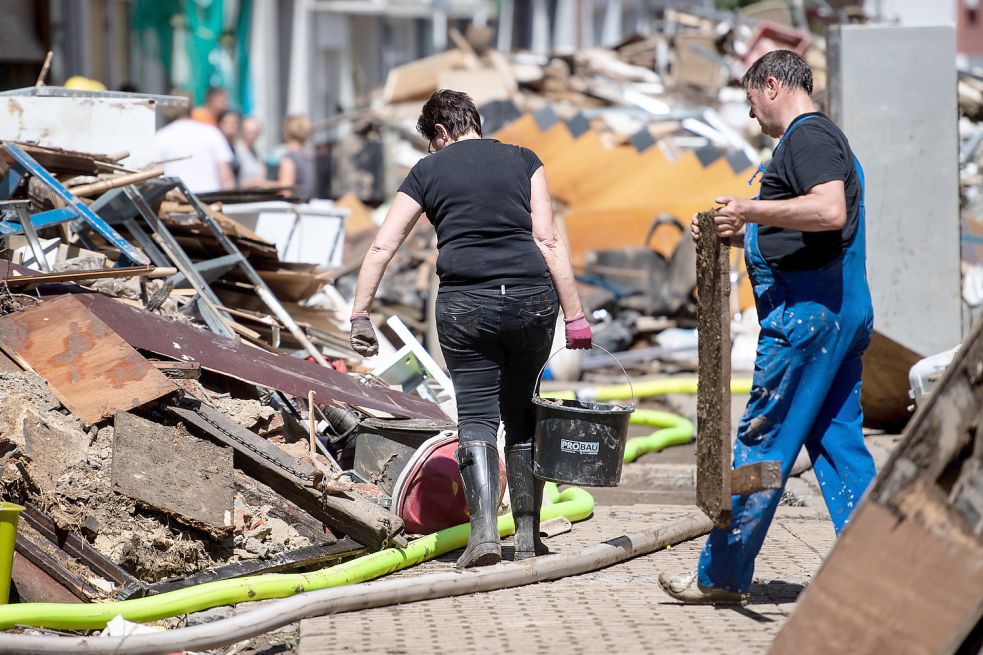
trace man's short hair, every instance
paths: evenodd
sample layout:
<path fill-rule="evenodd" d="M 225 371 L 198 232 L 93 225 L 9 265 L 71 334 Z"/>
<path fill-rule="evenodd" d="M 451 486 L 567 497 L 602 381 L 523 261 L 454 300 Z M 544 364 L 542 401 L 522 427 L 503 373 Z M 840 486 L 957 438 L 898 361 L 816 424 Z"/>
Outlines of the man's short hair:
<path fill-rule="evenodd" d="M 206 103 L 215 97 L 221 95 L 227 95 L 229 94 L 228 90 L 222 87 L 216 86 L 211 86 L 207 88 L 204 98 Z"/>
<path fill-rule="evenodd" d="M 798 54 L 790 50 L 774 50 L 764 55 L 754 62 L 742 78 L 742 86 L 746 89 L 760 89 L 765 87 L 769 77 L 774 77 L 780 85 L 788 89 L 802 89 L 811 95 L 813 90 L 813 74 L 805 60 Z"/>
<path fill-rule="evenodd" d="M 475 132 L 478 136 L 482 136 L 480 116 L 473 101 L 466 93 L 444 89 L 440 89 L 433 94 L 423 107 L 417 123 L 417 129 L 424 138 L 431 140 L 436 136 L 436 125 L 441 124 L 446 128 L 450 137 L 456 139 L 471 131 Z"/>

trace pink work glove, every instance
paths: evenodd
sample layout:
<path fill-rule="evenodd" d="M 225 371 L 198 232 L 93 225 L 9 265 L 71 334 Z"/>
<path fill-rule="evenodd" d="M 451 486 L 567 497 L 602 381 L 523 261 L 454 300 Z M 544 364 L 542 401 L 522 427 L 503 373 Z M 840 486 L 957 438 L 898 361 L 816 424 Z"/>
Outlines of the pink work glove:
<path fill-rule="evenodd" d="M 590 349 L 592 346 L 592 331 L 583 314 L 580 314 L 571 318 L 564 318 L 566 341 L 566 347 L 569 349 Z"/>

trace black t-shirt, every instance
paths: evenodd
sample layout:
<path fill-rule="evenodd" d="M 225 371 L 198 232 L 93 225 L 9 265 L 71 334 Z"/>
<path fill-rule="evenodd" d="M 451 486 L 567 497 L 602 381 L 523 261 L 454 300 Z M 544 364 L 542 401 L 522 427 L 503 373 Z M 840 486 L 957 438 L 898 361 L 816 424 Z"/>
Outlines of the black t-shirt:
<path fill-rule="evenodd" d="M 530 201 L 532 174 L 543 165 L 536 154 L 525 148 L 504 144 L 492 139 L 469 139 L 452 143 L 441 150 L 420 160 L 411 170 L 399 189 L 419 203 L 436 230 L 438 241 L 437 273 L 442 287 L 469 289 L 516 285 L 549 283 L 551 279 L 544 258 L 533 240 Z"/>
<path fill-rule="evenodd" d="M 841 254 L 849 244 L 857 229 L 862 191 L 859 177 L 855 169 L 853 155 L 846 136 L 827 116 L 817 112 L 796 126 L 780 144 L 761 181 L 760 196 L 762 200 L 786 199 L 804 195 L 814 186 L 834 180 L 844 181 L 847 219 L 844 229 L 824 232 L 805 232 L 761 225 L 758 230 L 758 246 L 765 260 L 778 270 L 812 270 L 822 267 Z"/>

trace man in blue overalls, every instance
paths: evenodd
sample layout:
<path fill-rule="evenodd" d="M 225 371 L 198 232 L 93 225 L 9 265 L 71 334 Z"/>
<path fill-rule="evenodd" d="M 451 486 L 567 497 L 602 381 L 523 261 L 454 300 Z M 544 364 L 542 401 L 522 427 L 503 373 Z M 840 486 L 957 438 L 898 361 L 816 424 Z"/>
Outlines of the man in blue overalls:
<path fill-rule="evenodd" d="M 837 534 L 843 529 L 875 474 L 874 462 L 862 439 L 861 358 L 871 338 L 873 316 L 865 265 L 863 173 L 843 132 L 827 117 L 817 111 L 811 97 L 814 77 L 805 61 L 792 51 L 780 50 L 766 54 L 753 64 L 742 80 L 751 108 L 765 135 L 781 138 L 767 167 L 763 167 L 760 194 L 754 201 L 721 196 L 715 220 L 718 234 L 733 245 L 743 245 L 761 327 L 750 399 L 738 429 L 734 452 L 734 467 L 766 460 L 781 460 L 785 480 L 802 446 L 806 446 Z M 756 559 L 781 496 L 780 488 L 732 497 L 732 526 L 711 531 L 696 571 L 659 579 L 668 595 L 687 603 L 745 603 Z M 698 226 L 693 222 L 693 237 L 699 238 Z"/>

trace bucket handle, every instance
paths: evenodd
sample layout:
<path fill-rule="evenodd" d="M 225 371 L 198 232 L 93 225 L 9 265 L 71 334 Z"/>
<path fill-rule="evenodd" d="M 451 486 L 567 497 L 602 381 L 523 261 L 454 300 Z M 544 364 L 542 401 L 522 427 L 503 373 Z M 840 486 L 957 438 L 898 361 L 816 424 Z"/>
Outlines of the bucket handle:
<path fill-rule="evenodd" d="M 635 409 L 635 399 L 632 382 L 624 367 L 614 355 L 606 349 L 595 343 L 592 348 L 596 348 L 601 350 L 609 356 L 621 369 L 625 377 L 628 384 L 631 396 L 631 408 Z M 542 381 L 542 377 L 549 363 L 554 357 L 566 348 L 560 348 L 549 357 L 539 372 L 534 392 L 534 397 L 540 396 L 540 386 Z"/>

